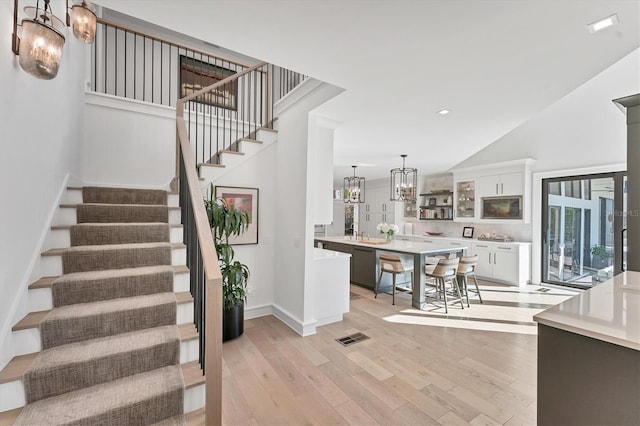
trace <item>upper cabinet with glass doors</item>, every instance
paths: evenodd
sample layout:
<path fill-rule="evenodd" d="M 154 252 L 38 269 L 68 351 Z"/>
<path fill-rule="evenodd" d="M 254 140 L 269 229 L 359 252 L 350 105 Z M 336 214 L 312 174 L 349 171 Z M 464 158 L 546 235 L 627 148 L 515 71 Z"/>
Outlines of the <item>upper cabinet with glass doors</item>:
<path fill-rule="evenodd" d="M 454 196 L 455 220 L 460 221 L 473 221 L 476 216 L 476 199 L 475 180 L 455 181 Z"/>
<path fill-rule="evenodd" d="M 521 222 L 530 223 L 532 178 L 531 167 L 535 160 L 527 158 L 523 159 L 464 168 L 454 169 L 454 220 L 464 222 Z"/>

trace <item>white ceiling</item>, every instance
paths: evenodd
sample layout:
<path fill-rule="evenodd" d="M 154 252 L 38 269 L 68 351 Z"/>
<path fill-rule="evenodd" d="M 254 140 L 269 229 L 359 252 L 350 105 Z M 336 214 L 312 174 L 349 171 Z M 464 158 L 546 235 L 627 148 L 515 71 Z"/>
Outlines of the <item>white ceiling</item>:
<path fill-rule="evenodd" d="M 391 168 L 401 166 L 400 154 L 408 154 L 407 166 L 418 168 L 421 175 L 443 172 L 506 134 L 640 46 L 640 0 L 213 0 L 97 0 L 101 5 L 238 52 L 298 71 L 346 89 L 344 93 L 321 107 L 318 113 L 342 123 L 336 133 L 334 175 L 339 178 L 352 174 L 351 165 L 367 163 L 373 166 L 358 168 L 358 174 L 369 179 L 387 177 Z M 620 24 L 592 35 L 587 30 L 586 25 L 617 12 Z M 444 116 L 436 113 L 444 107 L 452 112 Z"/>

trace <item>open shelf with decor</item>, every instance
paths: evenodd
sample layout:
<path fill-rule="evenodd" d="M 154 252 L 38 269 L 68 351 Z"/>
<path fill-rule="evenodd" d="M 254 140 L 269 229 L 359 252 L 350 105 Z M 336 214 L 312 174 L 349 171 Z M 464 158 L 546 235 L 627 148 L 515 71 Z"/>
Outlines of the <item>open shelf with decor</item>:
<path fill-rule="evenodd" d="M 453 220 L 453 191 L 443 190 L 441 191 L 432 191 L 434 192 L 420 194 L 422 203 L 420 207 L 420 214 L 419 218 L 422 220 Z"/>

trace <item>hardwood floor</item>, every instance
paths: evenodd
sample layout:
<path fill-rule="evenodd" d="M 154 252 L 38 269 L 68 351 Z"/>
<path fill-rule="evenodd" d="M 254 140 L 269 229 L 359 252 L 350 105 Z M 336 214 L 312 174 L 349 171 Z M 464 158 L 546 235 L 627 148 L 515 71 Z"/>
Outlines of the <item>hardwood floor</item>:
<path fill-rule="evenodd" d="M 351 299 L 351 309 L 342 322 L 320 327 L 316 335 L 302 338 L 273 316 L 246 321 L 244 335 L 223 345 L 223 423 L 229 425 L 327 425 L 342 424 L 365 425 L 496 425 L 536 425 L 536 328 L 532 315 L 574 294 L 569 291 L 552 289 L 546 293 L 531 285 L 526 291 L 484 283 L 481 287 L 484 304 L 472 301 L 471 308 L 449 307 L 449 315 L 444 315 L 442 307 L 420 312 L 412 308 L 409 294 L 397 295 L 395 307 L 391 305 L 391 296 L 382 294 L 375 299 L 369 290 L 352 285 L 351 292 L 363 297 Z M 364 333 L 370 338 L 345 347 L 334 340 L 356 332 Z M 188 424 L 203 424 L 203 419 L 192 418 Z"/>

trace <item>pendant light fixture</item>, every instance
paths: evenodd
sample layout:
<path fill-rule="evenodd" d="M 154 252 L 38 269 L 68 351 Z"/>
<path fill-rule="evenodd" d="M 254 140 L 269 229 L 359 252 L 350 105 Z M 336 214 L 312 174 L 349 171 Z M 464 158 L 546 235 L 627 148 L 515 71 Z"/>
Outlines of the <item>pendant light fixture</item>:
<path fill-rule="evenodd" d="M 417 183 L 417 168 L 406 168 L 405 165 L 406 154 L 401 155 L 403 163 L 402 168 L 395 168 L 391 170 L 390 201 L 399 201 L 414 202 L 416 201 Z"/>
<path fill-rule="evenodd" d="M 38 78 L 47 80 L 52 79 L 57 75 L 62 56 L 65 39 L 63 33 L 65 24 L 52 13 L 49 0 L 44 0 L 44 9 L 39 8 L 39 0 L 37 2 L 36 7 L 25 7 L 24 10 L 27 16 L 33 18 L 26 18 L 21 21 L 22 32 L 21 39 L 17 35 L 17 18 L 18 0 L 15 0 L 14 17 L 13 51 L 19 56 L 19 64 L 24 71 Z"/>
<path fill-rule="evenodd" d="M 71 16 L 67 12 L 67 26 L 72 26 L 74 36 L 81 41 L 88 44 L 93 43 L 96 34 L 97 22 L 97 17 L 95 12 L 95 8 L 89 1 L 83 0 L 81 3 L 75 4 L 71 7 L 73 18 L 73 22 L 71 25 Z M 68 6 L 68 0 L 67 1 L 67 10 Z"/>
<path fill-rule="evenodd" d="M 55 78 L 58 72 L 62 58 L 66 30 L 63 22 L 53 14 L 50 4 L 50 0 L 43 0 L 44 6 L 40 8 L 40 0 L 37 0 L 35 7 L 25 7 L 24 11 L 27 17 L 18 25 L 18 6 L 19 0 L 14 0 L 14 15 L 12 45 L 12 50 L 19 58 L 19 65 L 27 73 L 37 78 L 48 80 Z M 73 14 L 73 32 L 76 37 L 86 43 L 92 43 L 95 39 L 97 20 L 94 7 L 87 1 L 83 0 L 80 4 L 73 5 L 71 9 Z M 67 25 L 71 25 L 71 17 L 67 12 Z M 21 26 L 21 34 L 18 38 L 18 26 Z"/>
<path fill-rule="evenodd" d="M 343 199 L 345 203 L 364 203 L 365 199 L 365 177 L 356 177 L 356 165 L 353 165 L 353 177 L 345 177 L 344 180 L 343 195 Z"/>

